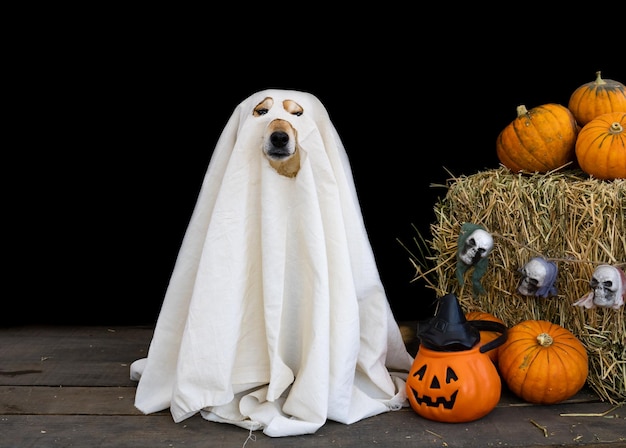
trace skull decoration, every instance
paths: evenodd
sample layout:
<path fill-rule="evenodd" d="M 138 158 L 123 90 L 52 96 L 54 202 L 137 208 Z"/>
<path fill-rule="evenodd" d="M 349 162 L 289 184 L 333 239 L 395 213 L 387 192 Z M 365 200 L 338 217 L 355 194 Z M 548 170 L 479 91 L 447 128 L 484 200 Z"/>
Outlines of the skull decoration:
<path fill-rule="evenodd" d="M 588 309 L 598 307 L 618 309 L 624 305 L 624 298 L 626 295 L 626 275 L 621 269 L 614 266 L 604 264 L 598 266 L 595 270 L 589 283 L 592 291 L 587 294 L 577 301 L 573 305 L 584 307 Z"/>
<path fill-rule="evenodd" d="M 463 245 L 459 249 L 459 257 L 464 264 L 472 266 L 477 264 L 482 259 L 488 256 L 493 247 L 493 239 L 491 235 L 481 228 L 475 230 L 465 238 Z"/>
<path fill-rule="evenodd" d="M 517 290 L 520 294 L 528 296 L 547 297 L 550 295 L 557 295 L 558 291 L 554 284 L 556 280 L 558 270 L 556 264 L 548 261 L 540 257 L 534 257 L 525 264 L 523 268 L 519 269 L 522 277 Z"/>
<path fill-rule="evenodd" d="M 493 248 L 494 243 L 492 235 L 485 230 L 482 226 L 470 223 L 464 223 L 461 229 L 458 240 L 457 256 L 456 275 L 460 285 L 463 286 L 465 272 L 471 267 L 475 267 L 472 276 L 473 291 L 474 295 L 485 292 L 480 281 L 482 277 L 485 273 L 488 265 L 488 256 Z"/>

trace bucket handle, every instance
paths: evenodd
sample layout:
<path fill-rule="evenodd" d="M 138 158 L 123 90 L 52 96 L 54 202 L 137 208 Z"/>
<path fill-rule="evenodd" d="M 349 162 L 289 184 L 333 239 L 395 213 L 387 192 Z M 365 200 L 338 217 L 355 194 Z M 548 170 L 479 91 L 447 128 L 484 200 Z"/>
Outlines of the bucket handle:
<path fill-rule="evenodd" d="M 481 346 L 479 350 L 481 353 L 485 353 L 500 346 L 506 342 L 508 333 L 506 325 L 498 322 L 493 321 L 481 320 L 472 320 L 467 322 L 478 330 L 481 331 L 489 331 L 501 333 L 498 337 L 487 343 Z"/>

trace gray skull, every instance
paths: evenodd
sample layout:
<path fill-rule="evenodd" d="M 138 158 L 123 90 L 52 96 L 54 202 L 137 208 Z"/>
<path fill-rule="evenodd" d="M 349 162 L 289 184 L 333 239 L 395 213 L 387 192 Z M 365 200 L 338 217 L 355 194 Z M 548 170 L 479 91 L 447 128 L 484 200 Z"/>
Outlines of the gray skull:
<path fill-rule="evenodd" d="M 523 266 L 519 271 L 522 277 L 518 287 L 518 292 L 523 295 L 530 296 L 546 297 L 550 295 L 557 295 L 558 291 L 555 285 L 558 272 L 558 268 L 554 262 L 548 261 L 541 257 L 534 257 Z"/>
<path fill-rule="evenodd" d="M 545 285 L 548 272 L 545 264 L 536 259 L 532 259 L 523 266 L 520 270 L 522 275 L 522 279 L 519 285 L 518 290 L 521 294 L 529 296 L 535 295 L 539 288 Z"/>
<path fill-rule="evenodd" d="M 493 247 L 493 238 L 491 234 L 486 231 L 481 229 L 477 229 L 470 234 L 465 241 L 465 243 L 459 254 L 461 261 L 467 265 L 472 266 L 482 259 L 487 257 Z"/>
<path fill-rule="evenodd" d="M 589 283 L 591 288 L 593 291 L 593 302 L 596 306 L 605 307 L 611 307 L 620 300 L 620 297 L 622 293 L 622 281 L 619 272 L 615 267 L 608 265 L 600 265 L 595 270 Z"/>

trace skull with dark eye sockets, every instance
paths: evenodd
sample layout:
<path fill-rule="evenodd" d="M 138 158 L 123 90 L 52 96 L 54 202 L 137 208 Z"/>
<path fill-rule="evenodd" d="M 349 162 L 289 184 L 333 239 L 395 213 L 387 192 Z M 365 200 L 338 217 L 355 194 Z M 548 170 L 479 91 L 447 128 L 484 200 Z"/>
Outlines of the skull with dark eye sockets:
<path fill-rule="evenodd" d="M 599 307 L 617 309 L 623 306 L 626 298 L 626 275 L 623 270 L 615 266 L 604 264 L 598 266 L 593 273 L 589 283 L 591 291 L 574 303 L 573 305 L 583 307 L 589 309 Z"/>
<path fill-rule="evenodd" d="M 591 288 L 593 291 L 593 302 L 596 306 L 605 307 L 612 307 L 619 299 L 619 297 L 622 293 L 622 284 L 621 277 L 617 268 L 609 265 L 600 265 L 595 270 L 589 283 Z"/>
<path fill-rule="evenodd" d="M 546 297 L 549 295 L 557 295 L 558 291 L 554 284 L 556 280 L 558 270 L 556 264 L 548 261 L 540 257 L 534 257 L 525 264 L 519 271 L 522 276 L 517 290 L 520 294 L 528 296 L 537 296 Z"/>
<path fill-rule="evenodd" d="M 459 253 L 459 257 L 463 263 L 469 266 L 472 266 L 482 259 L 486 258 L 489 254 L 493 247 L 493 238 L 491 234 L 486 231 L 481 229 L 477 229 L 472 232 L 466 239 L 464 244 Z"/>

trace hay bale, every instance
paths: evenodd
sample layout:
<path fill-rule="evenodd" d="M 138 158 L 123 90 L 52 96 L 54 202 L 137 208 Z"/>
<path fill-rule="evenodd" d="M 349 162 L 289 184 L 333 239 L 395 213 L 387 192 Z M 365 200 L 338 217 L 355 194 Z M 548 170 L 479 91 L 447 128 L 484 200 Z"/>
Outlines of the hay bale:
<path fill-rule="evenodd" d="M 541 319 L 556 323 L 572 331 L 588 349 L 590 362 L 589 386 L 604 400 L 614 403 L 626 400 L 626 331 L 624 306 L 617 310 L 604 308 L 585 309 L 572 304 L 590 291 L 589 281 L 598 264 L 608 264 L 626 268 L 626 180 L 618 179 L 610 182 L 593 179 L 578 169 L 544 174 L 514 173 L 503 167 L 449 180 L 445 197 L 437 202 L 434 208 L 436 220 L 431 226 L 431 240 L 415 239 L 420 255 L 410 257 L 416 269 L 415 281 L 421 279 L 440 296 L 454 292 L 465 311 L 480 310 L 494 314 L 510 326 L 523 320 Z M 481 281 L 487 294 L 477 295 L 472 292 L 471 281 L 465 281 L 462 287 L 456 279 L 457 238 L 464 222 L 482 225 L 494 238 L 494 247 L 490 255 L 488 269 Z M 539 255 L 557 264 L 558 276 L 555 284 L 559 295 L 546 298 L 520 295 L 516 290 L 521 277 L 518 271 L 529 259 Z"/>

